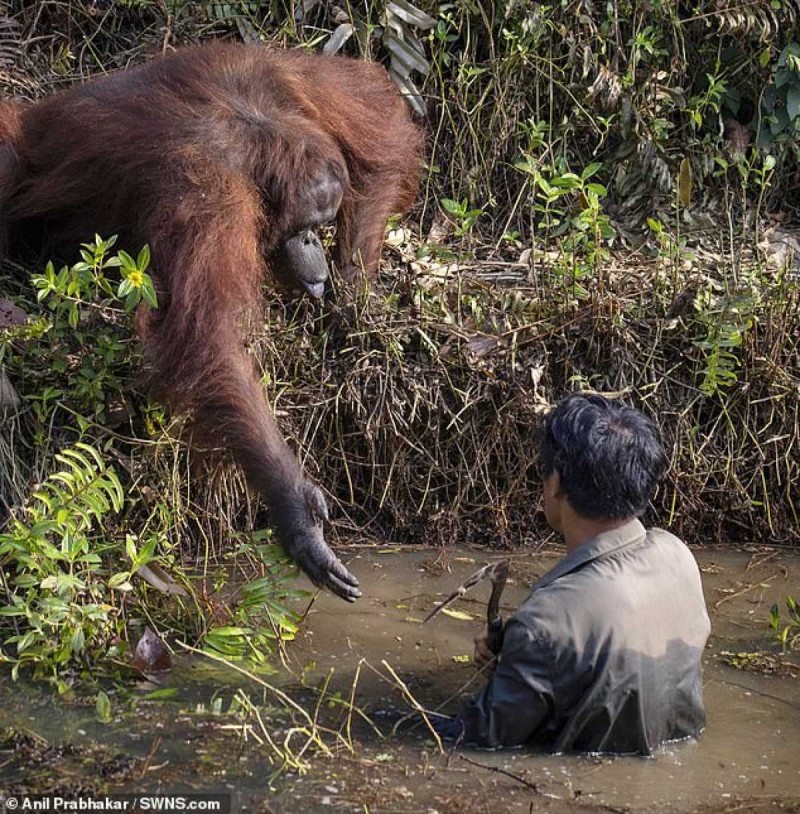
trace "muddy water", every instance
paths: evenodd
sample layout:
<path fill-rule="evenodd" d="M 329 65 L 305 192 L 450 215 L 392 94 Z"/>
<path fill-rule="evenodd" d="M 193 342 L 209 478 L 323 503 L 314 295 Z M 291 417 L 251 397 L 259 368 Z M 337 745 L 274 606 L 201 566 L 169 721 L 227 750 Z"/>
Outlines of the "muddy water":
<path fill-rule="evenodd" d="M 465 660 L 482 617 L 488 586 L 482 586 L 454 606 L 462 619 L 441 614 L 424 626 L 420 622 L 429 609 L 487 559 L 484 551 L 353 550 L 350 566 L 360 577 L 366 597 L 351 607 L 329 596 L 320 596 L 311 607 L 303 635 L 286 650 L 287 666 L 266 680 L 287 690 L 308 709 L 314 709 L 316 695 L 300 688 L 330 679 L 318 719 L 348 731 L 340 702 L 351 697 L 382 735 L 355 715 L 348 732 L 354 751 L 340 747 L 330 757 L 314 758 L 306 775 L 289 771 L 276 778 L 254 731 L 216 710 L 227 710 L 237 687 L 243 687 L 269 724 L 272 695 L 242 678 L 212 669 L 204 659 L 187 656 L 163 689 L 173 686 L 177 695 L 168 700 L 147 701 L 145 687 L 129 702 L 118 702 L 112 724 L 98 724 L 92 707 L 67 706 L 38 690 L 6 685 L 0 691 L 0 725 L 31 731 L 54 743 L 67 740 L 79 749 L 58 769 L 61 777 L 98 782 L 98 765 L 103 790 L 202 790 L 231 792 L 236 807 L 281 812 L 347 811 L 390 812 L 637 811 L 800 810 L 800 670 L 785 661 L 738 656 L 757 651 L 770 655 L 767 626 L 770 606 L 800 592 L 800 557 L 782 551 L 697 551 L 713 628 L 705 663 L 705 695 L 709 724 L 700 741 L 670 746 L 653 759 L 550 756 L 519 751 L 439 753 L 422 726 L 404 720 L 414 703 L 451 712 L 484 681 Z M 555 564 L 558 553 L 512 556 L 512 580 L 503 599 L 509 611 L 526 596 L 527 584 Z M 46 760 L 33 770 L 11 754 L 0 758 L 0 787 L 48 781 Z M 120 753 L 138 759 L 128 772 L 118 766 Z M 96 743 L 106 744 L 113 755 L 91 753 Z M 745 671 L 725 663 L 733 659 L 751 668 Z"/>

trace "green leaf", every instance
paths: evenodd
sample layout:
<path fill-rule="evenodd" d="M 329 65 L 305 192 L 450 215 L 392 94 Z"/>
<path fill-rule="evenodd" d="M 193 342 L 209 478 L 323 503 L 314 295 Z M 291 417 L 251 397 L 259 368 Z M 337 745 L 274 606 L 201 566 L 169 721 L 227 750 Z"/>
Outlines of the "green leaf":
<path fill-rule="evenodd" d="M 560 189 L 575 189 L 581 187 L 581 178 L 573 173 L 565 173 L 550 180 L 553 186 Z"/>
<path fill-rule="evenodd" d="M 772 86 L 766 88 L 762 96 L 762 106 L 763 110 L 770 114 L 774 112 L 776 103 L 778 96 L 776 89 Z"/>
<path fill-rule="evenodd" d="M 112 708 L 110 700 L 108 696 L 104 691 L 100 691 L 97 695 L 96 700 L 96 711 L 98 719 L 101 723 L 109 723 L 112 719 Z"/>
<path fill-rule="evenodd" d="M 134 260 L 128 253 L 123 250 L 118 251 L 118 256 L 121 262 L 122 269 L 129 272 L 137 270 L 137 264 Z"/>
<path fill-rule="evenodd" d="M 166 700 L 175 697 L 178 693 L 178 687 L 167 687 L 165 688 L 157 689 L 142 696 L 142 700 Z"/>
<path fill-rule="evenodd" d="M 788 127 L 790 120 L 788 113 L 785 109 L 777 109 L 770 122 L 770 129 L 774 137 L 781 133 Z"/>
<path fill-rule="evenodd" d="M 466 207 L 466 202 L 460 203 L 448 198 L 443 198 L 440 202 L 443 209 L 448 213 L 454 215 L 458 215 L 462 214 Z"/>
<path fill-rule="evenodd" d="M 126 572 L 119 572 L 110 577 L 108 581 L 108 586 L 113 589 L 124 584 L 124 583 L 128 582 L 130 575 Z"/>
<path fill-rule="evenodd" d="M 158 309 L 158 303 L 155 291 L 152 285 L 144 285 L 141 290 L 142 297 L 149 306 L 154 309 Z"/>
<path fill-rule="evenodd" d="M 142 271 L 146 270 L 149 266 L 151 257 L 150 252 L 149 245 L 145 244 L 140 251 L 137 260 L 137 264 L 138 268 Z"/>
<path fill-rule="evenodd" d="M 239 637 L 247 635 L 250 631 L 248 629 L 236 626 L 220 626 L 209 631 L 208 636 L 212 635 L 222 637 Z"/>
<path fill-rule="evenodd" d="M 22 574 L 14 579 L 14 585 L 21 588 L 30 588 L 39 583 L 38 578 L 32 574 Z"/>
<path fill-rule="evenodd" d="M 581 174 L 581 176 L 584 181 L 588 179 L 597 173 L 602 167 L 602 163 L 592 163 L 585 168 Z"/>
<path fill-rule="evenodd" d="M 756 147 L 763 150 L 773 144 L 774 140 L 769 127 L 764 120 L 761 125 L 756 137 Z"/>
<path fill-rule="evenodd" d="M 796 120 L 800 115 L 800 85 L 794 84 L 787 90 L 787 99 L 786 110 L 789 117 L 792 121 Z"/>
<path fill-rule="evenodd" d="M 81 653 L 84 647 L 85 641 L 85 635 L 82 627 L 78 627 L 74 632 L 71 639 L 71 649 L 73 654 L 77 655 Z"/>
<path fill-rule="evenodd" d="M 8 617 L 25 616 L 26 612 L 24 608 L 19 607 L 15 606 L 5 606 L 0 608 L 0 616 L 4 617 Z"/>
<path fill-rule="evenodd" d="M 599 197 L 605 197 L 608 193 L 607 188 L 603 185 L 596 183 L 589 183 L 586 188 L 588 191 L 593 193 Z"/>
<path fill-rule="evenodd" d="M 790 57 L 796 57 L 800 56 L 800 44 L 791 41 L 782 51 L 778 59 L 778 67 L 783 67 L 790 61 Z"/>

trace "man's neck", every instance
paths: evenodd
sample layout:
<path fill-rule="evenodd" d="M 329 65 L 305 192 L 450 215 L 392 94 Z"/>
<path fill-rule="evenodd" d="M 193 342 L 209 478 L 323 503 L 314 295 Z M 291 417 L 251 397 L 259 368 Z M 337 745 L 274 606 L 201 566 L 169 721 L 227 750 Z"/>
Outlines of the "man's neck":
<path fill-rule="evenodd" d="M 570 553 L 580 546 L 602 533 L 619 528 L 631 522 L 634 518 L 626 518 L 619 520 L 588 518 L 578 515 L 571 511 L 567 511 L 568 516 L 564 518 L 563 532 L 567 553 Z"/>

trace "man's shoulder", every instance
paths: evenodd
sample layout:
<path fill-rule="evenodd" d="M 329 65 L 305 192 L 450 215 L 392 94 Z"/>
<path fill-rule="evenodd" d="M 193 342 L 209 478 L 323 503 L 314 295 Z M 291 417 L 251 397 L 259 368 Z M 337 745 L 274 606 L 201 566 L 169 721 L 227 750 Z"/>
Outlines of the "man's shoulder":
<path fill-rule="evenodd" d="M 645 541 L 645 553 L 649 547 L 655 556 L 657 552 L 665 553 L 675 560 L 681 561 L 693 571 L 697 570 L 697 563 L 686 542 L 671 532 L 657 527 L 647 529 Z"/>
<path fill-rule="evenodd" d="M 655 527 L 646 530 L 644 537 L 633 545 L 610 551 L 581 563 L 575 568 L 540 586 L 536 585 L 518 609 L 516 618 L 535 635 L 552 637 L 555 631 L 571 631 L 574 626 L 570 621 L 585 614 L 596 615 L 599 607 L 604 611 L 603 616 L 610 619 L 618 614 L 610 612 L 632 594 L 639 597 L 650 588 L 661 590 L 667 575 L 699 584 L 699 571 L 694 557 L 685 542 L 669 531 Z"/>
<path fill-rule="evenodd" d="M 651 527 L 646 530 L 646 541 L 655 541 L 673 545 L 679 545 L 686 548 L 686 543 L 680 538 L 668 530 L 657 527 Z"/>
<path fill-rule="evenodd" d="M 566 582 L 561 584 L 557 581 L 551 585 L 533 590 L 521 604 L 511 619 L 525 628 L 531 637 L 538 640 L 552 640 L 560 626 L 556 623 L 563 619 L 571 604 L 567 595 L 571 591 L 571 587 Z"/>

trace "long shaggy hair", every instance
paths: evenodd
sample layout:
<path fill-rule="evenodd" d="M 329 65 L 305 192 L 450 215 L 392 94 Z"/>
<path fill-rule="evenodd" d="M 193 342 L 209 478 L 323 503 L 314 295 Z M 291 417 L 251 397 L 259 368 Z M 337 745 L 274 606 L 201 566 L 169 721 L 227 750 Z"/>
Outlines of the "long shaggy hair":
<path fill-rule="evenodd" d="M 17 241 L 71 249 L 94 234 L 119 234 L 126 246 L 150 245 L 160 309 L 139 314 L 135 324 L 149 352 L 155 389 L 176 409 L 192 408 L 201 429 L 225 441 L 253 484 L 268 500 L 282 543 L 315 581 L 349 597 L 356 582 L 325 545 L 319 524 L 327 512 L 320 491 L 308 481 L 280 434 L 243 345 L 243 323 L 259 310 L 261 286 L 292 224 L 302 223 L 304 193 L 320 174 L 335 178 L 344 191 L 337 217 L 337 264 L 345 277 L 359 264 L 369 275 L 376 271 L 387 217 L 412 205 L 420 171 L 421 134 L 383 68 L 356 60 L 218 43 L 180 50 L 160 60 L 80 85 L 30 105 L 0 104 L 0 250 Z"/>

